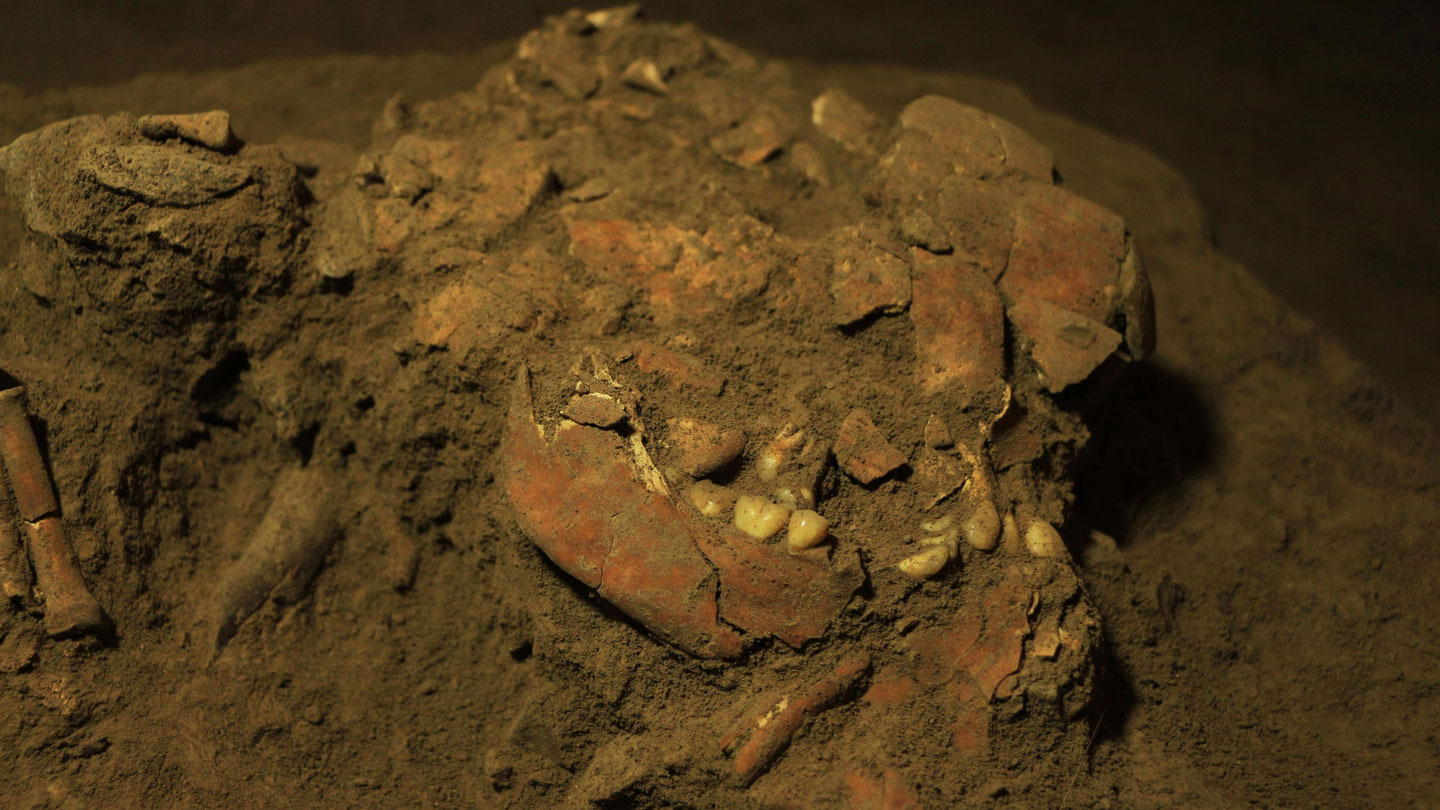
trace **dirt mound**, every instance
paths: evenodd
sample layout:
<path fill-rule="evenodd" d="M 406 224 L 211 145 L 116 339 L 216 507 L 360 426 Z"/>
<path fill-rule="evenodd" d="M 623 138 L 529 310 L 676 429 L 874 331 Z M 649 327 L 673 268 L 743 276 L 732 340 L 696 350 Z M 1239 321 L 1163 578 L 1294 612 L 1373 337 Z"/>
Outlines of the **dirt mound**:
<path fill-rule="evenodd" d="M 1223 562 L 1250 523 L 1265 552 L 1329 559 L 1303 514 L 1214 499 L 1218 431 L 1251 450 L 1232 477 L 1253 488 L 1284 461 L 1283 439 L 1264 445 L 1160 366 L 1129 366 L 1151 349 L 1149 290 L 1120 218 L 1056 186 L 1049 150 L 1004 121 L 934 95 L 871 112 L 864 83 L 837 73 L 821 86 L 684 27 L 647 25 L 619 11 L 552 19 L 470 90 L 438 101 L 386 103 L 363 153 L 337 142 L 283 138 L 276 147 L 239 142 L 217 116 L 79 118 L 24 137 L 3 153 L 13 201 L 31 234 L 2 291 L 13 315 L 0 332 L 8 374 L 26 385 L 70 541 L 115 633 L 47 639 L 44 600 L 20 594 L 0 623 L 18 756 L 3 775 L 35 806 L 101 799 L 167 807 L 200 803 L 485 806 L 946 806 L 958 802 L 1158 805 L 1157 786 L 1182 801 L 1297 800 L 1258 764 L 1241 787 L 1216 788 L 1213 762 L 1158 738 L 1178 729 L 1237 753 L 1249 744 L 1205 698 L 1237 701 L 1212 639 L 1274 627 L 1237 610 L 1224 580 L 1263 590 L 1273 568 Z M 1270 298 L 1204 266 L 1181 188 L 1142 157 L 1060 126 L 1095 189 L 1148 187 L 1170 196 L 1171 221 L 1119 194 L 1157 239 L 1163 276 L 1276 317 Z M 1204 297 L 1167 301 L 1190 368 L 1206 373 L 1241 353 L 1205 350 L 1266 320 L 1226 326 L 1229 309 Z M 1357 372 L 1282 317 L 1269 338 L 1292 347 L 1290 368 L 1349 382 Z M 1368 422 L 1377 447 L 1405 420 L 1363 379 L 1334 407 Z M 1346 445 L 1376 479 L 1434 488 L 1434 465 Z M 1354 622 L 1332 628 L 1334 650 L 1395 598 L 1390 590 L 1342 606 Z M 1250 640 L 1234 656 L 1271 678 L 1286 665 Z M 1271 354 L 1216 374 L 1263 385 Z M 1148 708 L 1159 682 L 1187 697 L 1185 709 Z M 1053 530 L 1061 525 L 1085 566 L 1075 570 Z M 1131 161 L 1096 174 L 1105 147 Z M 1397 510 L 1396 537 L 1417 531 Z M 1211 329 L 1183 328 L 1197 310 Z"/>

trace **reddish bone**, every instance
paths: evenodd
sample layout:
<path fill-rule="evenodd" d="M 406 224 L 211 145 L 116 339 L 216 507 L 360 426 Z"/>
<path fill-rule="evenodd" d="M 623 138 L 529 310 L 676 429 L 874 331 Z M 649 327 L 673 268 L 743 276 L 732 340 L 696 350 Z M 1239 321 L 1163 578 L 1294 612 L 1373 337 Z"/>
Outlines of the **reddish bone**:
<path fill-rule="evenodd" d="M 0 392 L 0 451 L 21 518 L 27 521 L 35 521 L 59 511 L 50 478 L 29 420 L 24 387 L 16 387 Z"/>
<path fill-rule="evenodd" d="M 757 717 L 748 717 L 721 737 L 721 746 L 727 753 L 733 750 L 733 768 L 743 784 L 748 785 L 765 772 L 789 744 L 793 736 L 807 721 L 835 705 L 850 692 L 870 668 L 871 659 L 867 653 L 860 653 L 842 660 L 831 672 L 798 695 L 785 694 Z"/>
<path fill-rule="evenodd" d="M 56 637 L 103 629 L 108 621 L 85 582 L 62 529 L 52 483 L 30 423 L 24 388 L 16 387 L 0 393 L 0 453 L 19 511 L 38 589 L 45 602 L 45 626 L 48 634 Z M 14 587 L 20 582 L 7 572 L 6 589 Z M 4 555 L 5 549 L 0 546 L 0 556 Z"/>
<path fill-rule="evenodd" d="M 981 268 L 956 256 L 938 256 L 918 248 L 912 251 L 914 298 L 910 311 L 917 342 L 917 371 L 922 390 L 928 395 L 934 395 L 955 387 L 968 394 L 978 395 L 1003 384 L 1005 368 L 1004 357 L 1004 324 L 1001 300 L 994 286 Z"/>
<path fill-rule="evenodd" d="M 89 590 L 64 536 L 59 517 L 52 515 L 39 521 L 22 523 L 35 572 L 36 584 L 44 599 L 46 632 L 54 638 L 103 629 L 107 623 L 105 615 Z"/>
<path fill-rule="evenodd" d="M 661 492 L 651 491 L 637 478 L 628 448 L 618 433 L 562 422 L 547 439 L 535 418 L 528 370 L 522 370 L 507 422 L 505 441 L 506 466 L 505 489 L 523 530 L 551 560 L 667 642 L 701 657 L 734 657 L 742 651 L 739 634 L 718 622 L 717 575 L 691 539 L 705 529 Z"/>

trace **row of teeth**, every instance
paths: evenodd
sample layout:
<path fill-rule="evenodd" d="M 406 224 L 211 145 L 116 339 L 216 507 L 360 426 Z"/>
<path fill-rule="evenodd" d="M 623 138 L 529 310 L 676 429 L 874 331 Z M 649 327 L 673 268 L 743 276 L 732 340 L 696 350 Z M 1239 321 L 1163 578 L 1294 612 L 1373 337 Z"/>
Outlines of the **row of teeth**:
<path fill-rule="evenodd" d="M 757 540 L 769 540 L 785 529 L 787 545 L 791 551 L 797 552 L 816 547 L 828 538 L 830 521 L 808 506 L 813 505 L 813 494 L 803 488 L 797 496 L 784 488 L 777 493 L 778 502 L 756 495 L 737 495 L 727 488 L 708 481 L 699 481 L 686 491 L 686 497 L 703 516 L 717 518 L 733 510 L 733 526 L 742 533 Z"/>
<path fill-rule="evenodd" d="M 992 488 L 976 457 L 962 449 L 975 470 L 970 515 L 961 523 L 951 514 L 921 524 L 923 549 L 896 564 L 902 573 L 921 580 L 933 577 L 959 556 L 961 538 L 976 550 L 988 552 L 1002 546 L 1010 553 L 1027 552 L 1036 557 L 1062 558 L 1068 553 L 1056 528 L 1041 520 L 1028 520 L 1022 534 L 1015 515 L 1008 513 L 1002 518 L 989 496 Z M 817 547 L 829 537 L 830 521 L 816 511 L 814 493 L 809 489 L 777 488 L 774 499 L 738 493 L 708 480 L 699 480 L 684 493 L 696 510 L 708 518 L 719 518 L 731 513 L 734 527 L 746 536 L 765 542 L 785 530 L 787 547 L 794 553 Z M 758 477 L 767 484 L 776 480 L 788 454 L 801 444 L 805 432 L 787 427 L 763 448 L 756 461 Z"/>
<path fill-rule="evenodd" d="M 919 579 L 927 579 L 938 573 L 950 562 L 959 556 L 959 540 L 962 535 L 969 545 L 981 551 L 992 551 L 998 546 L 1011 553 L 1027 552 L 1033 556 L 1048 558 L 1063 558 L 1069 554 L 1058 531 L 1044 520 L 1029 520 L 1022 534 L 1014 514 L 1006 514 L 1002 521 L 993 506 L 983 502 L 962 526 L 957 526 L 953 516 L 947 516 L 921 524 L 921 530 L 928 535 L 921 539 L 922 550 L 902 560 L 897 566 L 901 572 Z"/>

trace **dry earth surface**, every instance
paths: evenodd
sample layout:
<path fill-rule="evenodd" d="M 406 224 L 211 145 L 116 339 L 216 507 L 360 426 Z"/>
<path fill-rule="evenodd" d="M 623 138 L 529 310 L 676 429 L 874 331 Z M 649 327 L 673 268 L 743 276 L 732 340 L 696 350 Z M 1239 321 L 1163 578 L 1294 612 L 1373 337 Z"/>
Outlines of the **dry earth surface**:
<path fill-rule="evenodd" d="M 333 362 L 264 380 L 237 361 L 200 386 L 179 378 L 160 386 L 206 416 L 175 444 L 174 462 L 128 456 L 125 445 L 161 429 L 143 413 L 147 378 L 116 382 L 116 368 L 163 372 L 163 358 L 139 358 L 67 325 L 88 314 L 40 305 L 20 258 L 22 234 L 12 201 L 0 245 L 10 264 L 2 287 L 11 312 L 0 331 L 6 371 L 28 384 L 80 562 L 118 631 L 104 643 L 46 640 L 34 615 L 9 611 L 0 622 L 0 738 L 14 753 L 0 768 L 20 806 L 239 806 L 553 806 L 602 736 L 637 730 L 636 719 L 608 717 L 616 673 L 650 661 L 644 689 L 723 674 L 678 664 L 629 624 L 587 607 L 587 596 L 537 559 L 487 481 L 500 409 L 509 399 L 427 353 L 406 388 L 367 392 Z M 1425 807 L 1437 790 L 1437 650 L 1431 603 L 1439 473 L 1436 433 L 1394 400 L 1386 385 L 1212 246 L 1190 183 L 1147 151 L 1035 106 L 1012 86 L 983 79 L 886 67 L 806 64 L 793 67 L 804 88 L 843 87 L 891 121 L 908 101 L 930 92 L 952 97 L 1012 121 L 1051 149 L 1068 188 L 1123 215 L 1147 261 L 1156 295 L 1160 350 L 1130 370 L 1088 424 L 1092 435 L 1076 489 L 1076 507 L 1064 529 L 1087 593 L 1106 628 L 1102 691 L 1082 739 L 967 759 L 959 778 L 913 788 L 957 790 L 978 806 L 1242 807 L 1249 806 Z M 371 141 L 372 123 L 394 93 L 433 99 L 470 87 L 503 52 L 456 56 L 353 57 L 271 62 L 197 75 L 155 75 L 118 85 L 31 94 L 12 90 L 0 108 L 0 140 L 83 113 L 230 110 L 242 138 L 307 151 L 316 166 L 350 166 Z M 263 511 L 273 472 L 293 453 L 291 428 L 315 411 L 356 434 L 361 447 L 424 479 L 352 509 L 377 531 L 348 533 L 295 606 L 263 609 L 212 662 L 197 659 L 184 624 L 214 598 L 208 585 Z M 292 325 L 334 319 L 385 322 L 385 302 L 314 282 L 296 291 Z M 774 777 L 793 790 L 826 773 L 825 741 L 840 731 L 817 723 Z M 419 572 L 404 592 L 392 588 L 397 546 L 380 521 L 387 496 L 406 514 Z M 556 791 L 546 795 L 505 781 L 517 735 Z M 565 628 L 582 626 L 615 643 L 609 661 L 565 649 Z M 332 356 L 365 370 L 396 354 L 387 343 L 333 346 Z M 286 391 L 297 412 L 279 417 L 233 390 Z M 592 665 L 538 694 L 561 660 Z M 189 501 L 208 503 L 195 526 L 176 521 Z M 679 802 L 675 792 L 617 798 L 616 802 Z M 541 722 L 516 723 L 526 706 L 546 701 Z M 717 805 L 716 795 L 690 795 L 694 806 Z"/>

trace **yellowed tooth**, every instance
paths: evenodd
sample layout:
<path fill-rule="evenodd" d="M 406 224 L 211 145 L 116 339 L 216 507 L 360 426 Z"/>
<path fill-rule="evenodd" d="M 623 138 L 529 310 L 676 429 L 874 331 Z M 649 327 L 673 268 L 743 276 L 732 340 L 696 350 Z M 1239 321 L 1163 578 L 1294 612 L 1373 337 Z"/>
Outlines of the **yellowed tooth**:
<path fill-rule="evenodd" d="M 1056 529 L 1047 522 L 1039 520 L 1034 520 L 1027 525 L 1024 537 L 1026 547 L 1032 555 L 1044 558 L 1063 558 L 1067 556 L 1068 552 L 1061 537 Z"/>
<path fill-rule="evenodd" d="M 950 555 L 945 545 L 934 545 L 926 548 L 921 551 L 906 558 L 897 564 L 897 568 L 903 573 L 918 579 L 927 579 L 938 573 L 950 560 Z"/>
<path fill-rule="evenodd" d="M 735 501 L 734 526 L 746 535 L 758 539 L 767 539 L 772 537 L 785 527 L 791 516 L 791 509 L 761 497 L 749 495 L 741 495 Z"/>
<path fill-rule="evenodd" d="M 939 534 L 948 532 L 952 528 L 954 520 L 952 516 L 947 515 L 931 521 L 928 521 L 921 524 L 922 531 Z"/>
<path fill-rule="evenodd" d="M 776 490 L 774 500 L 779 503 L 793 509 L 800 509 L 804 510 L 813 509 L 815 505 L 813 491 L 807 487 L 797 488 L 783 487 Z"/>
<path fill-rule="evenodd" d="M 975 509 L 966 520 L 962 529 L 963 536 L 968 544 L 981 551 L 991 551 L 995 549 L 999 541 L 1002 529 L 1001 519 L 995 506 L 987 499 L 980 499 Z"/>
<path fill-rule="evenodd" d="M 799 551 L 815 547 L 824 541 L 828 536 L 830 521 L 813 510 L 803 509 L 794 512 L 788 520 L 787 542 L 791 551 Z"/>
<path fill-rule="evenodd" d="M 956 533 L 952 531 L 942 535 L 937 535 L 921 538 L 920 543 L 924 546 L 937 546 L 945 548 L 950 559 L 954 559 L 958 554 L 959 549 L 958 544 L 958 537 Z"/>
<path fill-rule="evenodd" d="M 701 514 L 707 517 L 720 517 L 736 503 L 736 495 L 729 489 L 709 481 L 700 481 L 688 488 L 685 493 L 688 499 Z"/>

